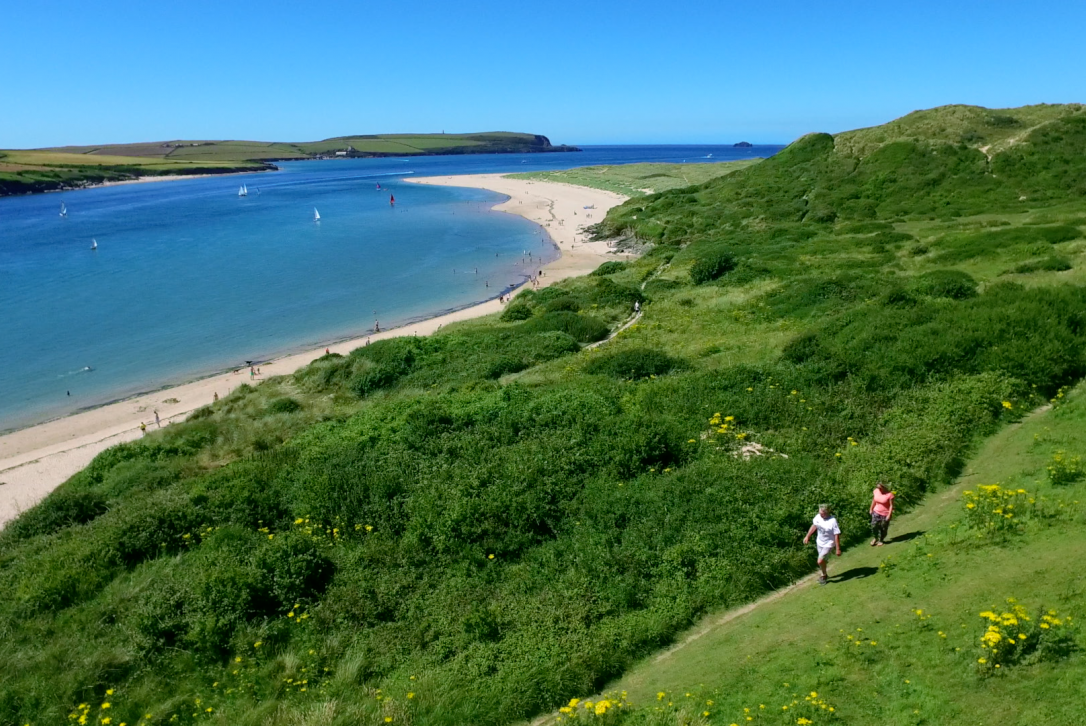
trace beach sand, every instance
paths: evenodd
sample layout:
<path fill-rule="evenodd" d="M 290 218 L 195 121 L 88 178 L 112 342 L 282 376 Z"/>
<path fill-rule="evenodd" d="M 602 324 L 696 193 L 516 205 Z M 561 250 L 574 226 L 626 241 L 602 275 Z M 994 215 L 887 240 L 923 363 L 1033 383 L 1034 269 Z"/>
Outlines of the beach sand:
<path fill-rule="evenodd" d="M 193 410 L 211 403 L 216 392 L 222 398 L 243 383 L 251 383 L 249 371 L 243 368 L 123 400 L 0 436 L 0 526 L 38 502 L 108 447 L 141 437 L 141 421 L 153 432 L 157 410 L 163 425 L 184 419 Z M 561 253 L 561 257 L 543 268 L 542 285 L 590 272 L 603 262 L 616 258 L 603 242 L 588 243 L 581 228 L 601 220 L 609 209 L 626 199 L 619 194 L 566 184 L 510 179 L 496 174 L 411 179 L 416 183 L 485 188 L 510 196 L 494 209 L 520 215 L 544 226 Z M 293 373 L 323 355 L 326 347 L 332 352 L 346 354 L 367 342 L 405 335 L 427 335 L 450 323 L 499 312 L 504 306 L 494 299 L 463 309 L 403 327 L 324 346 L 302 353 L 289 355 L 260 365 L 262 374 L 257 380 Z"/>

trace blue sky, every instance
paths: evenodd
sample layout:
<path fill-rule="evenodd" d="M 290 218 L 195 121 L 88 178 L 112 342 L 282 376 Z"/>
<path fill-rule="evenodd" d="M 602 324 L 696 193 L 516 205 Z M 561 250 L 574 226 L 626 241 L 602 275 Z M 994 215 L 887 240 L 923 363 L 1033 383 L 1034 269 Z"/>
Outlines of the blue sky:
<path fill-rule="evenodd" d="M 523 3 L 474 0 L 455 2 L 388 0 L 384 2 L 112 1 L 3 0 L 0 4 L 0 148 L 175 139 L 311 140 L 353 133 L 513 130 L 546 134 L 556 143 L 678 143 L 787 142 L 810 130 L 834 132 L 884 122 L 913 110 L 955 102 L 1001 107 L 1044 102 L 1086 102 L 1086 57 L 1081 48 L 1086 2 L 923 2 L 690 2 L 596 1 Z"/>

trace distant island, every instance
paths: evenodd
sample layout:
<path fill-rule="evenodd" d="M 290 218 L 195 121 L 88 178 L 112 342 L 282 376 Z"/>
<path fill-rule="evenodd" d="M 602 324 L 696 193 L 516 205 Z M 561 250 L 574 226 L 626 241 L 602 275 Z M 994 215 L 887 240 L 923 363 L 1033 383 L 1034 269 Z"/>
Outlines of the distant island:
<path fill-rule="evenodd" d="M 744 141 L 736 143 L 732 147 L 739 148 L 749 148 L 754 147 L 752 143 Z"/>
<path fill-rule="evenodd" d="M 183 140 L 90 146 L 72 146 L 27 150 L 0 150 L 0 196 L 82 188 L 109 182 L 129 181 L 148 176 L 194 175 L 217 174 L 275 170 L 274 161 L 291 160 L 497 153 L 540 153 L 581 151 L 577 146 L 552 145 L 547 136 L 512 132 L 485 132 L 464 134 L 392 134 L 341 136 L 313 142 L 284 142 Z"/>

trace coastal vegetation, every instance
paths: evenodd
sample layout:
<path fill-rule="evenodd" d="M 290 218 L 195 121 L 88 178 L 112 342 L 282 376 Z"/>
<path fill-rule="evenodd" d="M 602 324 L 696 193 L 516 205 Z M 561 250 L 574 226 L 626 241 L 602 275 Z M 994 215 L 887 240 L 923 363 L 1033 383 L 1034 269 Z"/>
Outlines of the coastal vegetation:
<path fill-rule="evenodd" d="M 1083 618 L 1074 547 L 1081 547 L 1081 392 L 1068 393 L 1086 373 L 1085 117 L 1078 106 L 978 111 L 971 127 L 953 107 L 923 112 L 903 131 L 881 126 L 882 140 L 849 145 L 854 136 L 809 135 L 772 158 L 708 182 L 631 199 L 608 214 L 595 231 L 647 244 L 643 257 L 516 297 L 502 315 L 448 326 L 433 337 L 385 340 L 234 393 L 180 423 L 109 451 L 0 533 L 0 654 L 0 722 L 20 723 L 506 724 L 564 707 L 555 718 L 606 722 L 734 724 L 748 715 L 767 723 L 975 722 L 977 713 L 1001 713 L 1035 686 L 1053 689 L 1053 705 L 1031 713 L 1030 723 L 1068 723 L 1080 716 L 1081 637 L 1067 623 Z M 800 542 L 819 501 L 832 502 L 849 546 L 864 542 L 872 483 L 891 481 L 902 511 L 949 490 L 987 436 L 1046 435 L 1027 414 L 1047 404 L 1051 439 L 982 449 L 957 518 L 887 555 L 882 574 L 848 580 L 765 616 L 771 628 L 723 631 L 715 652 L 633 680 L 588 708 L 569 700 L 595 694 L 712 611 L 746 603 L 813 570 L 813 553 Z M 1004 630 L 1020 604 L 1031 619 L 1022 643 L 990 659 L 980 651 L 992 614 Z M 965 512 L 1012 489 L 1025 491 L 1020 525 Z M 978 147 L 1010 128 L 1000 149 Z M 955 122 L 956 138 L 928 132 Z"/>
<path fill-rule="evenodd" d="M 831 586 L 797 590 L 723 623 L 709 621 L 677 649 L 645 661 L 597 697 L 583 693 L 577 704 L 547 720 L 631 724 L 799 723 L 802 717 L 815 724 L 926 723 L 998 723 L 1075 724 L 1084 719 L 1080 688 L 1086 677 L 1081 625 L 1082 577 L 1076 563 L 1086 550 L 1086 486 L 1081 473 L 1065 480 L 1067 450 L 1086 451 L 1086 387 L 1081 385 L 985 441 L 966 464 L 958 482 L 912 514 L 894 518 L 888 548 L 859 547 L 831 563 Z M 608 698 L 626 703 L 604 719 L 595 715 L 596 704 Z"/>
<path fill-rule="evenodd" d="M 727 175 L 756 163 L 762 159 L 751 159 L 708 163 L 644 163 L 579 167 L 574 169 L 542 172 L 529 172 L 509 175 L 515 178 L 565 183 L 611 191 L 629 197 L 637 197 L 682 187 L 698 185 L 715 178 Z"/>
<path fill-rule="evenodd" d="M 485 153 L 532 153 L 576 151 L 576 147 L 552 145 L 546 136 L 508 132 L 488 132 L 468 134 L 386 134 L 337 137 L 315 142 L 195 141 L 174 141 L 88 146 L 73 146 L 31 150 L 0 150 L 0 196 L 72 188 L 110 181 L 123 181 L 145 176 L 227 173 L 273 169 L 272 161 L 338 157 L 352 158 Z"/>

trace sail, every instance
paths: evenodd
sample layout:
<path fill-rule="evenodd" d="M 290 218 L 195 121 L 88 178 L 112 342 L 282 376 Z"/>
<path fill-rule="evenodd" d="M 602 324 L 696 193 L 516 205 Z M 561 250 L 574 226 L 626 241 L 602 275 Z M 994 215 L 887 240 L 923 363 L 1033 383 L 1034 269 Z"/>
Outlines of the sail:
<path fill-rule="evenodd" d="M 61 203 L 59 215 L 63 217 L 67 217 L 67 211 L 66 207 L 64 203 Z"/>
<path fill-rule="evenodd" d="M 314 219 L 315 223 L 320 221 L 320 216 L 318 211 L 315 207 L 314 210 Z"/>
<path fill-rule="evenodd" d="M 92 239 L 91 251 L 92 250 L 96 250 L 98 247 L 96 240 L 97 239 Z"/>
<path fill-rule="evenodd" d="M 394 195 L 390 195 L 390 205 L 394 205 L 395 204 L 395 200 Z"/>

